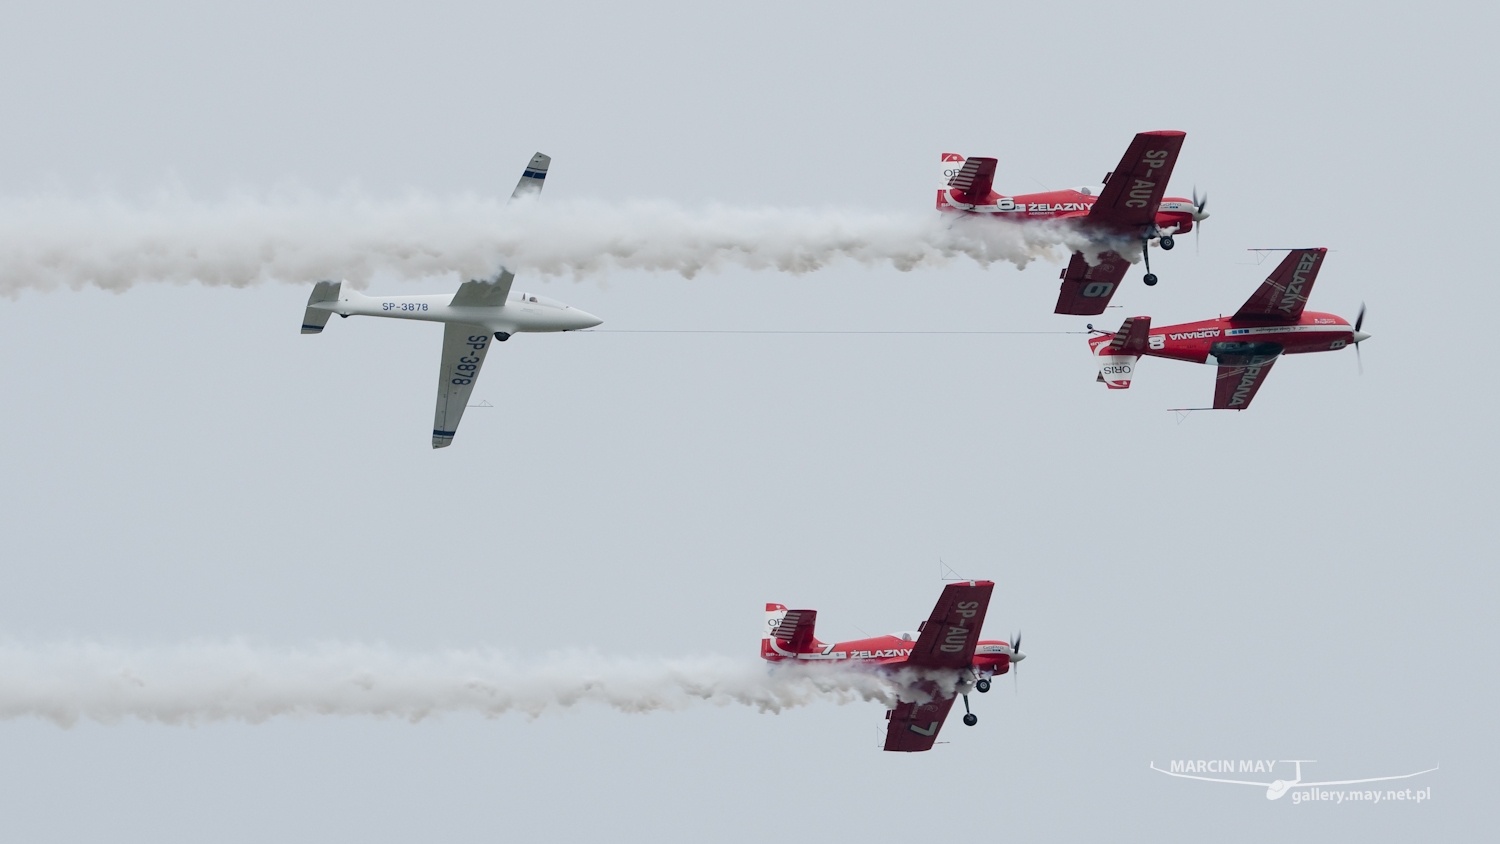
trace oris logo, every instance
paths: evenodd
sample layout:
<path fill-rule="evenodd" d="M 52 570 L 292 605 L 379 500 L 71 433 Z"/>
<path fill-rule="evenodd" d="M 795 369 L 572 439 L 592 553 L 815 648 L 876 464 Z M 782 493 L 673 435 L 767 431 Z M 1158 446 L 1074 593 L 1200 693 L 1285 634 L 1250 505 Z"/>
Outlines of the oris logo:
<path fill-rule="evenodd" d="M 1106 375 L 1123 375 L 1132 373 L 1132 367 L 1128 365 L 1107 365 L 1101 368 L 1101 372 Z"/>

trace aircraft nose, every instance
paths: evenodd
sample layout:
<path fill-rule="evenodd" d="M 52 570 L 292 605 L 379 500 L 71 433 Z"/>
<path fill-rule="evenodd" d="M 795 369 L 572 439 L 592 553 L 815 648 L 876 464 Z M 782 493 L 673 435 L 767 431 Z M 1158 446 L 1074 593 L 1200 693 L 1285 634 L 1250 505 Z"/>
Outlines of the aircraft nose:
<path fill-rule="evenodd" d="M 572 325 L 569 330 L 575 330 L 591 328 L 602 324 L 603 320 L 587 312 L 574 308 L 570 314 Z"/>
<path fill-rule="evenodd" d="M 1371 338 L 1371 335 L 1360 331 L 1354 331 L 1352 337 L 1353 342 L 1357 344 Z"/>

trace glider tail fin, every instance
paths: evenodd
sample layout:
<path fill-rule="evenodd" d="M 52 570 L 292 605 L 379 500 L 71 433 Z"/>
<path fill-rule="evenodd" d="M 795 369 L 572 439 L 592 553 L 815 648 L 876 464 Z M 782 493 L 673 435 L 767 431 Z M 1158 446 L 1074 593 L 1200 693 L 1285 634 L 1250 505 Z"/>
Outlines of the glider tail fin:
<path fill-rule="evenodd" d="M 1129 317 L 1114 335 L 1097 335 L 1088 340 L 1099 367 L 1098 381 L 1105 384 L 1109 389 L 1126 389 L 1130 386 L 1139 359 L 1147 350 L 1150 325 L 1150 316 Z"/>
<path fill-rule="evenodd" d="M 302 323 L 301 334 L 316 334 L 322 331 L 333 311 L 325 307 L 314 307 L 320 304 L 338 302 L 340 295 L 342 282 L 324 280 L 316 284 L 309 298 Z"/>

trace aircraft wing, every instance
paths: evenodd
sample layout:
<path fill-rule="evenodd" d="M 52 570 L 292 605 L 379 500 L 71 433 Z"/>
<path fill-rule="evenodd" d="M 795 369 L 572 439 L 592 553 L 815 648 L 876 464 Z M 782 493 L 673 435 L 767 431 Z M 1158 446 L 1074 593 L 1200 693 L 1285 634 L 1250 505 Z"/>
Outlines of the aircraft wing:
<path fill-rule="evenodd" d="M 1156 131 L 1137 134 L 1116 168 L 1110 175 L 1088 215 L 1090 221 L 1120 226 L 1143 226 L 1152 224 L 1165 194 L 1167 185 L 1186 134 L 1179 131 Z"/>
<path fill-rule="evenodd" d="M 887 713 L 888 725 L 884 751 L 919 752 L 931 749 L 944 722 L 955 701 L 953 696 L 921 704 L 910 702 L 903 702 Z"/>
<path fill-rule="evenodd" d="M 500 307 L 504 304 L 509 295 L 514 278 L 513 274 L 502 267 L 498 274 L 491 280 L 471 280 L 462 284 L 450 302 L 450 306 Z"/>
<path fill-rule="evenodd" d="M 1277 354 L 1258 354 L 1241 356 L 1219 356 L 1213 409 L 1224 409 L 1243 410 L 1248 408 L 1251 402 L 1268 375 L 1276 358 Z"/>
<path fill-rule="evenodd" d="M 989 581 L 970 581 L 947 584 L 929 618 L 921 627 L 921 632 L 905 665 L 916 667 L 966 669 L 970 667 L 994 584 Z"/>
<path fill-rule="evenodd" d="M 1062 283 L 1057 303 L 1054 312 L 1058 314 L 1081 315 L 1098 315 L 1104 312 L 1130 265 L 1125 259 L 1113 252 L 1101 253 L 1099 266 L 1089 266 L 1081 252 L 1075 252 L 1061 275 Z"/>
<path fill-rule="evenodd" d="M 1234 316 L 1235 319 L 1251 318 L 1285 322 L 1296 322 L 1300 317 L 1326 253 L 1327 248 L 1292 249 Z"/>
<path fill-rule="evenodd" d="M 461 323 L 445 323 L 444 334 L 432 443 L 434 449 L 451 445 L 491 342 L 490 332 L 484 327 Z"/>
<path fill-rule="evenodd" d="M 537 194 L 541 192 L 550 164 L 550 156 L 538 152 L 532 158 L 528 164 L 512 195 L 511 199 L 516 199 L 523 196 Z"/>

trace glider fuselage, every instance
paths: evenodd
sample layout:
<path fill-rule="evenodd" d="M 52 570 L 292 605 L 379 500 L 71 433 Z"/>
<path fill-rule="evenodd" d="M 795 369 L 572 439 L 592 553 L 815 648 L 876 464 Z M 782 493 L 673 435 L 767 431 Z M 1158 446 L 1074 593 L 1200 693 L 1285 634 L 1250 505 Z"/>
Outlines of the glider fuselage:
<path fill-rule="evenodd" d="M 352 290 L 345 290 L 337 301 L 318 303 L 309 307 L 327 310 L 345 317 L 359 315 L 449 323 L 459 323 L 481 326 L 496 334 L 559 332 L 589 328 L 599 325 L 603 321 L 593 315 L 560 302 L 533 294 L 512 292 L 502 306 L 453 306 L 453 293 L 404 296 L 366 296 Z"/>

